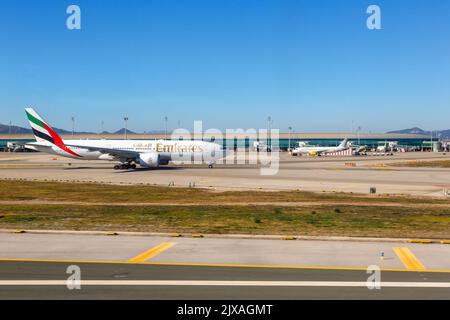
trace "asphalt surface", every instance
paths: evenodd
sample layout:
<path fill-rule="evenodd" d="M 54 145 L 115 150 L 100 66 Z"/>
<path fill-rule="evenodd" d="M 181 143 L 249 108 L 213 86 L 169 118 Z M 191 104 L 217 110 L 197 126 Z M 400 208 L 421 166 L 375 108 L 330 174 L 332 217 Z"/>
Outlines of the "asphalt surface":
<path fill-rule="evenodd" d="M 0 233 L 0 299 L 225 299 L 444 299 L 450 299 L 450 246 L 440 244 L 421 245 L 398 242 L 309 241 L 296 241 L 210 238 L 200 239 L 138 236 L 125 236 L 109 237 L 104 235 L 66 234 L 22 234 Z M 69 266 L 78 266 L 81 271 L 81 281 L 107 281 L 107 283 L 82 283 L 81 290 L 69 290 L 65 282 L 69 276 L 66 271 Z M 366 283 L 368 278 L 367 267 L 376 265 L 381 268 L 381 289 L 368 290 Z M 38 280 L 46 281 L 59 280 L 59 284 L 28 282 Z M 381 249 L 385 254 L 383 261 L 378 255 Z M 139 281 L 124 284 L 119 281 Z M 22 284 L 15 281 L 27 281 Z"/>
<path fill-rule="evenodd" d="M 369 276 L 363 271 L 321 270 L 298 270 L 270 268 L 212 267 L 186 266 L 103 264 L 78 264 L 82 273 L 81 280 L 112 280 L 117 281 L 136 280 L 211 281 L 280 281 L 288 283 L 295 281 L 316 281 L 324 285 L 319 287 L 260 286 L 234 285 L 205 286 L 199 285 L 151 285 L 129 286 L 110 285 L 106 286 L 81 286 L 81 290 L 69 290 L 65 285 L 53 286 L 0 286 L 0 299 L 153 299 L 176 299 L 191 300 L 206 299 L 210 300 L 223 299 L 237 300 L 250 299 L 358 299 L 450 299 L 450 288 L 383 288 L 370 290 L 366 287 L 335 287 L 326 283 L 330 281 L 349 282 L 365 282 Z M 5 280 L 66 280 L 68 263 L 24 262 L 0 262 L 0 281 Z M 381 282 L 405 282 L 418 284 L 427 283 L 450 283 L 450 273 L 404 272 L 381 272 Z"/>
<path fill-rule="evenodd" d="M 368 193 L 371 187 L 377 187 L 378 193 L 409 194 L 425 196 L 443 196 L 443 189 L 450 189 L 450 171 L 445 168 L 428 168 L 384 167 L 388 163 L 421 160 L 450 160 L 450 155 L 427 153 L 407 153 L 390 156 L 346 157 L 292 157 L 285 153 L 280 154 L 279 161 L 273 168 L 275 175 L 263 175 L 259 165 L 243 162 L 232 163 L 218 165 L 213 169 L 207 169 L 205 165 L 189 165 L 161 167 L 157 170 L 139 170 L 116 171 L 112 169 L 113 163 L 102 161 L 83 161 L 32 153 L 16 154 L 0 153 L 0 178 L 31 179 L 61 181 L 93 181 L 116 184 L 129 184 L 146 183 L 166 186 L 173 183 L 177 186 L 186 187 L 195 183 L 196 187 L 211 188 L 218 190 L 300 190 L 320 192 L 325 191 Z M 244 156 L 254 162 L 256 155 L 251 153 Z M 347 166 L 352 162 L 356 166 Z"/>

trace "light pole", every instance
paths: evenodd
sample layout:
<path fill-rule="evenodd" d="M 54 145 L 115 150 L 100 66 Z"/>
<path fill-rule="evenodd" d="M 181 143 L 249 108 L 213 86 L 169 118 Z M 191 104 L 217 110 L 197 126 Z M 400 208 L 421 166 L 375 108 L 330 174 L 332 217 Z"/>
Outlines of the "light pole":
<path fill-rule="evenodd" d="M 433 152 L 433 130 L 431 130 L 430 146 L 430 151 Z"/>
<path fill-rule="evenodd" d="M 168 130 L 167 125 L 168 121 L 168 117 L 166 116 L 164 117 L 165 125 L 165 138 L 167 141 L 168 136 L 167 138 Z"/>
<path fill-rule="evenodd" d="M 129 119 L 128 117 L 124 117 L 125 126 L 124 129 L 125 133 L 124 131 L 125 136 L 125 140 L 127 140 L 127 126 L 128 126 L 127 124 Z"/>
<path fill-rule="evenodd" d="M 13 134 L 12 133 L 12 121 L 9 121 L 9 135 Z"/>
<path fill-rule="evenodd" d="M 104 122 L 102 119 L 101 124 L 101 134 L 105 133 L 104 132 Z"/>
<path fill-rule="evenodd" d="M 360 132 L 362 128 L 360 127 L 362 126 L 358 126 L 357 131 L 358 145 L 359 147 L 360 145 Z"/>
<path fill-rule="evenodd" d="M 289 146 L 288 151 L 292 150 L 291 149 L 291 137 L 292 129 L 294 129 L 290 126 L 288 127 L 289 131 Z"/>
<path fill-rule="evenodd" d="M 267 121 L 267 146 L 268 150 L 271 150 L 271 127 L 272 117 L 270 116 L 268 116 Z"/>
<path fill-rule="evenodd" d="M 75 123 L 75 119 L 72 115 L 71 119 L 72 123 L 72 138 L 74 135 Z"/>

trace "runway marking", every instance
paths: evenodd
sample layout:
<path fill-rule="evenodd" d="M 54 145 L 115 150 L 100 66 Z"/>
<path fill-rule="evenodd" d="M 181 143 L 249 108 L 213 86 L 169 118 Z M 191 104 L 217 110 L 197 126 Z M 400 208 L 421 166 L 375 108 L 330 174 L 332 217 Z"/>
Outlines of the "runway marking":
<path fill-rule="evenodd" d="M 403 247 L 397 247 L 393 248 L 394 251 L 408 270 L 417 271 L 425 271 L 426 269 L 425 267 L 417 257 L 413 254 L 409 248 Z"/>
<path fill-rule="evenodd" d="M 168 249 L 172 247 L 177 243 L 174 242 L 165 242 L 140 254 L 129 260 L 127 261 L 130 263 L 142 263 L 152 258 Z"/>
<path fill-rule="evenodd" d="M 220 286 L 243 287 L 364 287 L 368 288 L 368 282 L 338 281 L 230 281 L 180 280 L 82 280 L 76 283 L 85 286 Z M 403 288 L 450 288 L 450 282 L 379 282 L 380 287 Z M 0 280 L 0 286 L 66 286 L 69 282 L 66 280 Z M 369 282 L 369 285 L 374 284 Z"/>
<path fill-rule="evenodd" d="M 181 267 L 212 267 L 235 268 L 248 268 L 271 269 L 316 270 L 356 271 L 367 271 L 367 268 L 359 267 L 320 266 L 300 266 L 278 265 L 262 265 L 254 264 L 256 265 L 246 264 L 218 264 L 178 262 L 143 262 L 139 265 L 154 266 Z M 0 258 L 0 262 L 13 262 L 36 263 L 54 263 L 87 264 L 100 264 L 123 265 L 134 265 L 137 263 L 131 263 L 127 261 L 93 260 L 72 260 L 68 259 L 64 260 L 46 259 L 27 259 L 5 258 Z M 416 270 L 403 269 L 397 268 L 382 268 L 381 271 L 390 272 L 416 272 Z M 432 273 L 450 273 L 450 270 L 427 269 L 423 272 Z"/>

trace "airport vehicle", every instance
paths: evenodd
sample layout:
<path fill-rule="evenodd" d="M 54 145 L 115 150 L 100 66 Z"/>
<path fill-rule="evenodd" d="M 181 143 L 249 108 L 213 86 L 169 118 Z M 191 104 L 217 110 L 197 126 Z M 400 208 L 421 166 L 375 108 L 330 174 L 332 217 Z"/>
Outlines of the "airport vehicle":
<path fill-rule="evenodd" d="M 358 156 L 364 156 L 368 154 L 367 152 L 368 148 L 368 146 L 364 145 L 360 146 L 359 145 L 356 149 L 356 150 L 353 151 L 353 155 Z"/>
<path fill-rule="evenodd" d="M 383 152 L 381 153 L 390 152 L 399 151 L 400 147 L 399 148 L 398 142 L 394 141 L 389 141 L 391 142 L 385 141 L 384 143 L 380 143 L 376 150 L 378 152 Z"/>
<path fill-rule="evenodd" d="M 257 152 L 270 152 L 271 150 L 269 146 L 266 143 L 258 141 L 255 141 L 253 144 L 253 150 Z"/>
<path fill-rule="evenodd" d="M 450 151 L 450 141 L 442 141 L 442 147 L 444 152 Z"/>
<path fill-rule="evenodd" d="M 24 147 L 23 143 L 18 142 L 8 141 L 6 147 L 6 151 L 13 152 L 21 152 L 30 151 L 32 150 L 28 150 Z"/>
<path fill-rule="evenodd" d="M 144 168 L 157 168 L 162 165 L 167 165 L 172 161 L 177 161 L 177 163 L 189 163 L 196 162 L 207 163 L 209 168 L 212 168 L 216 161 L 227 156 L 228 150 L 221 145 L 212 142 L 184 140 L 186 141 L 161 140 L 63 140 L 51 127 L 48 123 L 43 120 L 33 108 L 26 108 L 26 113 L 35 137 L 36 142 L 26 143 L 25 147 L 29 149 L 65 157 L 83 160 L 106 160 L 120 162 L 113 168 L 117 170 L 132 169 L 136 169 L 138 165 Z"/>
<path fill-rule="evenodd" d="M 348 149 L 348 140 L 347 138 L 342 141 L 340 145 L 336 147 L 325 147 L 311 146 L 301 145 L 300 143 L 299 147 L 293 150 L 292 154 L 297 155 L 302 154 L 306 154 L 312 156 L 320 156 L 325 153 L 329 153 L 343 151 Z"/>

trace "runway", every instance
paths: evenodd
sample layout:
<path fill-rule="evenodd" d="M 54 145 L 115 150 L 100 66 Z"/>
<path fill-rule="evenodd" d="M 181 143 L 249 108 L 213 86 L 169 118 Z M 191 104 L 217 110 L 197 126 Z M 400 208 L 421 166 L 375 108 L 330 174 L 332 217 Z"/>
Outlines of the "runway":
<path fill-rule="evenodd" d="M 450 246 L 438 244 L 424 245 L 399 242 L 307 241 L 285 241 L 279 240 L 151 237 L 59 234 L 22 234 L 0 233 L 0 299 L 108 299 L 318 299 L 450 299 Z M 66 285 L 68 266 L 78 266 L 81 271 L 81 290 L 69 290 Z M 368 289 L 368 266 L 381 268 L 381 289 Z M 385 258 L 379 259 L 382 251 Z"/>
<path fill-rule="evenodd" d="M 67 270 L 69 263 L 30 262 L 0 262 L 0 284 L 3 279 L 39 280 L 60 280 L 61 284 L 52 286 L 42 285 L 0 286 L 0 299 L 147 299 L 220 300 L 224 299 L 235 300 L 259 299 L 263 300 L 294 299 L 450 299 L 450 274 L 418 272 L 381 272 L 381 289 L 370 289 L 365 285 L 369 275 L 363 271 L 282 269 L 260 268 L 183 266 L 95 264 L 78 264 L 82 272 L 82 281 L 102 281 L 116 284 L 102 285 L 81 285 L 80 289 L 69 290 L 65 282 L 68 277 Z M 135 285 L 119 284 L 126 281 L 134 281 Z M 148 284 L 152 279 L 155 284 Z M 424 284 L 433 285 L 425 288 Z M 358 282 L 358 286 L 354 286 L 354 282 Z M 394 283 L 394 287 L 387 287 Z M 405 288 L 405 284 L 411 286 Z M 447 287 L 441 287 L 444 283 Z"/>
<path fill-rule="evenodd" d="M 85 161 L 57 158 L 42 154 L 6 154 L 0 154 L 0 179 L 8 178 L 33 180 L 95 182 L 125 185 L 129 184 L 174 185 L 180 187 L 193 186 L 217 190 L 298 190 L 320 192 L 350 192 L 368 194 L 370 187 L 376 187 L 379 194 L 405 194 L 438 197 L 443 197 L 443 189 L 450 188 L 450 170 L 443 168 L 422 168 L 388 167 L 387 164 L 406 161 L 450 159 L 449 155 L 426 153 L 414 153 L 396 154 L 392 157 L 347 157 L 328 158 L 292 157 L 284 153 L 280 154 L 279 169 L 276 174 L 267 176 L 261 175 L 260 166 L 253 164 L 235 164 L 217 165 L 213 170 L 200 165 L 170 166 L 154 170 L 116 171 L 112 170 L 112 163 L 100 161 Z"/>

